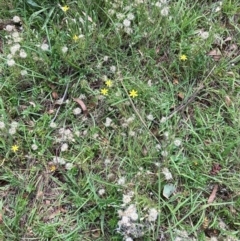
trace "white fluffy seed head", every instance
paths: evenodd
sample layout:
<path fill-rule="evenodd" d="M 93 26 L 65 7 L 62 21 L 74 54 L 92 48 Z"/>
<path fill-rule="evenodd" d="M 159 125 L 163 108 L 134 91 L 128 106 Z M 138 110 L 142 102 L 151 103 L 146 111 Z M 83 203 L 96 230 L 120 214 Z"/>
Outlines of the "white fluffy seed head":
<path fill-rule="evenodd" d="M 103 196 L 105 193 L 105 189 L 101 188 L 103 189 L 99 189 L 98 192 L 99 196 Z"/>
<path fill-rule="evenodd" d="M 157 144 L 155 147 L 157 151 L 160 151 L 162 147 L 161 144 Z"/>
<path fill-rule="evenodd" d="M 107 157 L 104 161 L 104 163 L 107 167 L 111 162 L 112 161 L 108 158 Z"/>
<path fill-rule="evenodd" d="M 103 59 L 104 62 L 107 62 L 109 58 L 109 56 L 104 56 Z"/>
<path fill-rule="evenodd" d="M 74 109 L 73 112 L 74 115 L 78 115 L 81 114 L 82 111 L 81 108 L 78 107 Z"/>
<path fill-rule="evenodd" d="M 134 15 L 132 13 L 128 13 L 127 15 L 127 19 L 132 20 L 134 19 Z"/>
<path fill-rule="evenodd" d="M 18 43 L 10 47 L 10 51 L 12 55 L 16 55 L 15 54 L 20 48 L 20 44 Z"/>
<path fill-rule="evenodd" d="M 120 185 L 124 185 L 125 183 L 125 177 L 122 177 L 118 179 L 118 184 Z"/>
<path fill-rule="evenodd" d="M 22 58 L 26 58 L 27 57 L 27 53 L 23 50 L 20 50 L 19 56 Z"/>
<path fill-rule="evenodd" d="M 160 123 L 165 123 L 167 121 L 167 117 L 162 117 L 160 121 Z"/>
<path fill-rule="evenodd" d="M 168 152 L 166 151 L 162 151 L 161 154 L 163 157 L 167 157 L 168 156 Z"/>
<path fill-rule="evenodd" d="M 56 128 L 57 126 L 58 125 L 54 122 L 51 122 L 50 125 L 51 128 Z"/>
<path fill-rule="evenodd" d="M 36 144 L 32 144 L 31 147 L 31 149 L 35 151 L 36 149 L 37 151 L 38 147 Z"/>
<path fill-rule="evenodd" d="M 138 214 L 135 212 L 130 215 L 131 220 L 136 221 L 138 218 Z"/>
<path fill-rule="evenodd" d="M 1 121 L 0 122 L 0 129 L 4 129 L 5 127 L 5 123 Z"/>
<path fill-rule="evenodd" d="M 43 51 L 47 51 L 49 49 L 49 45 L 45 43 L 44 43 L 40 46 Z"/>
<path fill-rule="evenodd" d="M 12 122 L 11 122 L 10 126 L 13 128 L 17 128 L 19 124 L 18 122 L 14 121 Z"/>
<path fill-rule="evenodd" d="M 125 27 L 130 27 L 131 23 L 132 22 L 128 19 L 124 19 L 123 24 Z"/>
<path fill-rule="evenodd" d="M 174 141 L 174 145 L 177 147 L 181 146 L 182 142 L 180 139 L 175 139 Z"/>
<path fill-rule="evenodd" d="M 168 17 L 169 9 L 168 7 L 164 7 L 161 11 L 162 16 L 166 17 L 167 15 Z"/>
<path fill-rule="evenodd" d="M 129 136 L 133 136 L 132 137 L 136 135 L 136 132 L 132 131 L 129 131 Z"/>
<path fill-rule="evenodd" d="M 132 241 L 134 240 L 130 237 L 128 237 L 124 240 L 127 241 Z"/>
<path fill-rule="evenodd" d="M 64 152 L 68 150 L 68 144 L 67 143 L 63 143 L 61 147 L 61 152 Z"/>
<path fill-rule="evenodd" d="M 21 22 L 21 20 L 19 16 L 14 16 L 13 18 L 13 22 L 17 23 Z"/>
<path fill-rule="evenodd" d="M 129 27 L 125 27 L 124 30 L 124 32 L 128 34 L 129 35 L 131 35 L 133 33 L 133 29 Z"/>
<path fill-rule="evenodd" d="M 54 156 L 52 161 L 54 164 L 58 164 L 62 165 L 66 164 L 65 160 L 64 159 L 60 157 Z"/>
<path fill-rule="evenodd" d="M 9 129 L 9 133 L 10 135 L 14 135 L 16 132 L 16 128 L 13 128 L 13 127 Z"/>
<path fill-rule="evenodd" d="M 153 222 L 157 220 L 158 215 L 158 211 L 154 208 L 150 208 L 152 209 L 149 209 L 148 214 L 148 220 L 149 222 Z"/>
<path fill-rule="evenodd" d="M 149 114 L 148 116 L 147 114 L 147 118 L 149 121 L 153 121 L 154 119 L 153 115 L 152 114 Z"/>
<path fill-rule="evenodd" d="M 9 59 L 7 60 L 7 64 L 10 68 L 11 67 L 15 65 L 15 60 L 13 59 Z"/>
<path fill-rule="evenodd" d="M 71 163 L 67 163 L 66 162 L 65 167 L 67 170 L 71 170 L 73 168 L 73 164 Z"/>
<path fill-rule="evenodd" d="M 173 179 L 172 175 L 168 168 L 163 168 L 162 171 L 163 175 L 164 173 L 165 179 L 165 180 L 169 180 Z"/>
<path fill-rule="evenodd" d="M 22 37 L 21 39 L 19 32 L 15 31 L 11 34 L 12 36 L 12 38 L 15 43 L 21 42 L 22 41 Z"/>
<path fill-rule="evenodd" d="M 111 72 L 114 73 L 116 72 L 116 66 L 111 66 L 110 69 Z"/>
<path fill-rule="evenodd" d="M 21 70 L 20 74 L 21 72 L 21 76 L 23 76 L 27 75 L 27 70 Z"/>
<path fill-rule="evenodd" d="M 68 47 L 67 46 L 63 46 L 61 50 L 63 52 L 61 53 L 66 53 L 68 51 Z"/>
<path fill-rule="evenodd" d="M 161 2 L 156 2 L 155 5 L 156 6 L 160 8 L 162 6 Z"/>
<path fill-rule="evenodd" d="M 5 30 L 8 32 L 10 32 L 14 30 L 15 28 L 15 26 L 13 25 L 6 25 Z"/>
<path fill-rule="evenodd" d="M 107 127 L 111 126 L 112 120 L 112 119 L 108 117 L 107 116 L 106 121 L 104 125 Z"/>
<path fill-rule="evenodd" d="M 132 196 L 130 195 L 123 195 L 123 201 L 122 199 L 123 203 L 123 204 L 127 204 L 127 203 L 131 202 Z"/>
<path fill-rule="evenodd" d="M 121 13 L 117 13 L 116 16 L 118 20 L 122 20 L 125 16 L 125 15 Z"/>
<path fill-rule="evenodd" d="M 199 34 L 200 37 L 205 40 L 206 39 L 209 37 L 209 32 L 205 31 L 201 31 Z"/>

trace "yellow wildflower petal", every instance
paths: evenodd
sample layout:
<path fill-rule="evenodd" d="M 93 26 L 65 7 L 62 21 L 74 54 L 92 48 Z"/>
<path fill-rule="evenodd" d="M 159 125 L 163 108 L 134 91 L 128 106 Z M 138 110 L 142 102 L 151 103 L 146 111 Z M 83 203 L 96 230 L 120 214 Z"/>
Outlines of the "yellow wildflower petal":
<path fill-rule="evenodd" d="M 112 84 L 112 80 L 109 79 L 105 81 L 106 86 L 108 87 L 112 87 L 113 83 Z"/>
<path fill-rule="evenodd" d="M 67 12 L 69 9 L 70 8 L 66 5 L 62 7 L 61 6 L 62 11 Z"/>
<path fill-rule="evenodd" d="M 138 95 L 137 91 L 133 89 L 133 91 L 132 89 L 129 93 L 129 96 L 133 98 L 137 97 Z"/>
<path fill-rule="evenodd" d="M 73 36 L 73 40 L 76 42 L 79 38 L 76 34 Z"/>
<path fill-rule="evenodd" d="M 180 56 L 180 60 L 185 61 L 187 60 L 187 56 L 183 54 L 183 55 Z"/>
<path fill-rule="evenodd" d="M 11 147 L 11 149 L 14 153 L 18 151 L 19 147 L 20 146 L 14 145 Z"/>
<path fill-rule="evenodd" d="M 104 88 L 100 90 L 100 93 L 103 95 L 107 95 L 108 93 L 108 89 Z"/>
<path fill-rule="evenodd" d="M 52 165 L 49 166 L 49 170 L 50 172 L 54 172 L 57 168 L 56 166 L 52 164 Z"/>

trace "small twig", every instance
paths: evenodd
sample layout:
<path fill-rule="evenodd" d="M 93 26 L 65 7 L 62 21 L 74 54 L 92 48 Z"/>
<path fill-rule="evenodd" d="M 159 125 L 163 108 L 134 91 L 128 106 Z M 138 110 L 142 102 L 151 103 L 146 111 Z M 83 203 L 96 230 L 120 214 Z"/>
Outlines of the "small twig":
<path fill-rule="evenodd" d="M 1 162 L 0 167 L 3 166 L 4 163 L 6 159 L 5 158 L 2 160 L 2 164 Z"/>
<path fill-rule="evenodd" d="M 69 86 L 69 82 L 68 82 L 66 87 L 64 93 L 63 97 L 61 98 L 62 102 L 65 100 Z M 56 121 L 54 120 L 56 119 L 61 107 L 61 104 L 58 108 L 54 117 L 51 121 L 52 122 Z"/>
<path fill-rule="evenodd" d="M 180 105 L 169 114 L 166 118 L 166 120 L 168 120 L 172 118 L 176 113 L 185 108 L 194 100 L 199 92 L 205 87 L 204 85 L 206 81 L 213 71 L 215 69 L 216 65 L 215 65 L 208 74 L 205 78 L 200 84 L 198 88 L 197 87 L 196 91 L 185 101 L 186 102 Z"/>

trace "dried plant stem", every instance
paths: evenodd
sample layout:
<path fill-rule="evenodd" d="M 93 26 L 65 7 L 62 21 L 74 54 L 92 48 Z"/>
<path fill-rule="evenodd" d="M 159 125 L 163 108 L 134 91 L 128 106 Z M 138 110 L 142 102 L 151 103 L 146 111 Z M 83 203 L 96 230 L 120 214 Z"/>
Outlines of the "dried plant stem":
<path fill-rule="evenodd" d="M 143 119 L 140 114 L 132 100 L 128 93 L 128 92 L 122 80 L 122 78 L 120 78 L 121 83 L 124 89 L 124 90 L 128 96 L 130 102 L 134 111 L 143 125 L 149 133 L 150 135 L 154 137 L 155 141 L 156 140 L 159 144 L 160 142 L 156 136 L 151 132 Z"/>
<path fill-rule="evenodd" d="M 193 101 L 199 93 L 205 86 L 204 85 L 206 81 L 213 71 L 215 69 L 216 65 L 213 66 L 213 67 L 205 78 L 200 84 L 199 86 L 195 91 L 187 100 L 172 111 L 166 118 L 166 120 L 168 120 L 172 118 L 176 113 L 185 108 L 192 102 L 193 102 Z"/>
<path fill-rule="evenodd" d="M 69 86 L 69 82 L 68 82 L 65 89 L 63 96 L 61 99 L 63 102 L 65 100 L 68 90 Z M 54 117 L 51 121 L 52 122 L 54 122 L 57 117 L 61 107 L 61 105 L 59 105 L 59 106 Z"/>

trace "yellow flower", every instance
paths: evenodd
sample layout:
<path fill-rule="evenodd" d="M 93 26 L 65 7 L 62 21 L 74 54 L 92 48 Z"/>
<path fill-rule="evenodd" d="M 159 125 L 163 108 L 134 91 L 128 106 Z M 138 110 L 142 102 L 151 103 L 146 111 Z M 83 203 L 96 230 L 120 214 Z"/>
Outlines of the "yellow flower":
<path fill-rule="evenodd" d="M 61 6 L 62 11 L 67 12 L 69 9 L 70 8 L 66 5 L 62 7 Z"/>
<path fill-rule="evenodd" d="M 18 151 L 19 147 L 20 146 L 14 145 L 11 147 L 11 149 L 14 153 Z"/>
<path fill-rule="evenodd" d="M 76 42 L 79 38 L 76 34 L 73 36 L 73 40 Z"/>
<path fill-rule="evenodd" d="M 113 83 L 112 84 L 112 80 L 109 79 L 105 81 L 106 86 L 108 87 L 112 87 Z"/>
<path fill-rule="evenodd" d="M 185 61 L 187 60 L 187 56 L 183 54 L 183 55 L 180 56 L 180 60 Z"/>
<path fill-rule="evenodd" d="M 108 89 L 104 88 L 100 90 L 100 93 L 103 95 L 107 95 L 108 93 Z"/>
<path fill-rule="evenodd" d="M 56 166 L 52 164 L 52 165 L 49 166 L 49 170 L 50 172 L 54 172 L 57 168 Z"/>
<path fill-rule="evenodd" d="M 137 91 L 133 90 L 132 89 L 129 93 L 129 96 L 133 98 L 137 97 L 138 95 Z"/>

